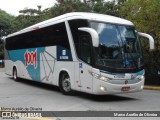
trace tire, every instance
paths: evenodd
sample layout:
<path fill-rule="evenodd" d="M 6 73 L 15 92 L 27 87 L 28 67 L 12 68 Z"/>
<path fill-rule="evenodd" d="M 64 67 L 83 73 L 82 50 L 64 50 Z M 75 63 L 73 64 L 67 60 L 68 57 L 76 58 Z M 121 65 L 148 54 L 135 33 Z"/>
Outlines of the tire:
<path fill-rule="evenodd" d="M 59 82 L 59 87 L 61 92 L 65 95 L 71 95 L 73 92 L 71 88 L 71 84 L 69 75 L 65 72 L 64 71 L 61 75 L 60 73 L 60 75 L 59 79 L 60 77 Z"/>
<path fill-rule="evenodd" d="M 19 81 L 19 79 L 17 75 L 17 69 L 15 68 L 13 68 L 13 78 L 15 81 Z"/>

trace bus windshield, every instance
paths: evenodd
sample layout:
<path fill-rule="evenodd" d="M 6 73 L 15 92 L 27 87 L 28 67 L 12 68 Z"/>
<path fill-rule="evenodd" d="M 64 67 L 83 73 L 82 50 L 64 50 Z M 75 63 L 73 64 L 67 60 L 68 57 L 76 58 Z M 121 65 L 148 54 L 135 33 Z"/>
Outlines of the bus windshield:
<path fill-rule="evenodd" d="M 96 51 L 95 49 L 96 54 L 95 59 L 96 57 L 96 64 L 105 67 L 115 68 L 126 69 L 138 68 L 141 67 L 143 65 L 142 56 L 141 45 L 136 31 L 134 27 L 135 26 L 130 26 L 120 25 L 105 23 L 95 22 L 91 22 L 90 24 L 92 28 L 96 30 L 99 35 L 99 42 L 100 44 Z"/>

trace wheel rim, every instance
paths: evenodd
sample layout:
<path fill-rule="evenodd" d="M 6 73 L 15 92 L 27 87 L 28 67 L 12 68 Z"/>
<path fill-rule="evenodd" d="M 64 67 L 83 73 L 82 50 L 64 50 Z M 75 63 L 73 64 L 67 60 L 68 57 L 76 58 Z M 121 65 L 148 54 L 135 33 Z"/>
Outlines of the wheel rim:
<path fill-rule="evenodd" d="M 16 81 L 17 77 L 17 73 L 15 69 L 13 73 L 13 77 Z"/>
<path fill-rule="evenodd" d="M 68 92 L 71 91 L 71 87 L 70 80 L 68 76 L 64 75 L 63 78 L 62 86 L 64 90 L 64 91 Z"/>

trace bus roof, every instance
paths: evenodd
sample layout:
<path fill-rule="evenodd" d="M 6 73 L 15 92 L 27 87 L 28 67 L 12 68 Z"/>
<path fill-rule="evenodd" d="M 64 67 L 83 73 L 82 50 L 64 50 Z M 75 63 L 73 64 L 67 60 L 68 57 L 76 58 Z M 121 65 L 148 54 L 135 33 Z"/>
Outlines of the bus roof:
<path fill-rule="evenodd" d="M 109 23 L 117 24 L 126 25 L 132 25 L 133 27 L 133 23 L 125 19 L 123 19 L 121 18 L 108 15 L 94 13 L 80 12 L 71 12 L 73 13 L 69 13 L 56 17 L 50 19 L 36 24 L 26 28 L 14 33 L 7 36 L 6 38 L 9 37 L 16 36 L 16 35 L 31 31 L 42 28 L 48 26 L 58 23 L 63 22 L 67 20 L 78 19 L 85 19 L 89 20 L 98 21 Z"/>

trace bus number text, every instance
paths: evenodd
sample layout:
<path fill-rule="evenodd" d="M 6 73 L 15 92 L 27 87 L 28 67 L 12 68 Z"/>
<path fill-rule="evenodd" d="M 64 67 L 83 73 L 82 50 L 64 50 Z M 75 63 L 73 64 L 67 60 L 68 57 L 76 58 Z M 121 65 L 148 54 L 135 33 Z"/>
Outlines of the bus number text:
<path fill-rule="evenodd" d="M 28 65 L 34 65 L 35 70 L 37 67 L 37 49 L 33 52 L 34 51 L 31 52 L 27 50 L 24 55 L 25 63 L 25 64 L 28 68 Z"/>

